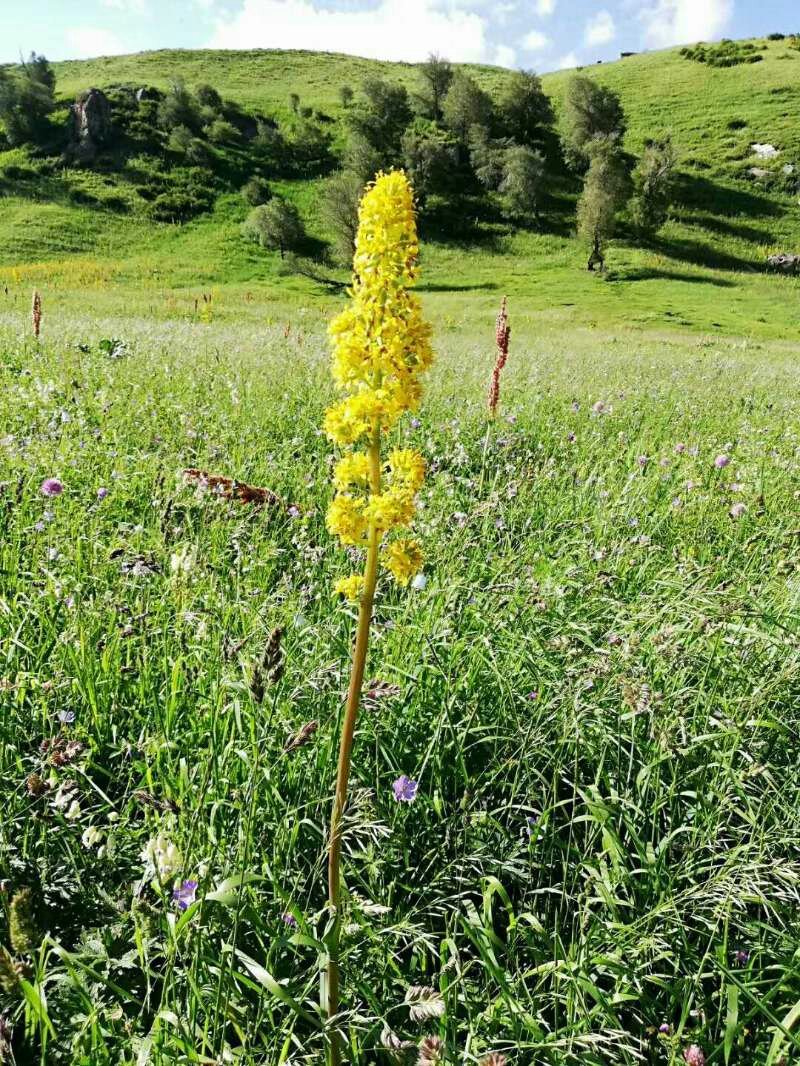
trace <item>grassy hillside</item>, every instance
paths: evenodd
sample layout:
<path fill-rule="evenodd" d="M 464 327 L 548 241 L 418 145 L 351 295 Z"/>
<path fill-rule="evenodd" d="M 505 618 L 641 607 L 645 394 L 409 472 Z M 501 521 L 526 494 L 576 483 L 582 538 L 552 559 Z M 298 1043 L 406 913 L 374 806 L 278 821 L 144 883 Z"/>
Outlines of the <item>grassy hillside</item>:
<path fill-rule="evenodd" d="M 554 326 L 563 321 L 588 326 L 667 328 L 766 337 L 794 337 L 800 327 L 800 281 L 763 275 L 764 257 L 775 250 L 800 251 L 800 213 L 789 167 L 800 167 L 800 128 L 795 119 L 800 103 L 800 52 L 782 42 L 760 42 L 763 62 L 720 69 L 686 59 L 676 50 L 641 55 L 586 70 L 620 92 L 630 125 L 626 147 L 636 153 L 647 137 L 671 133 L 681 157 L 677 202 L 671 219 L 653 248 L 642 248 L 622 229 L 611 255 L 606 279 L 587 276 L 583 270 L 584 252 L 571 236 L 573 200 L 570 190 L 549 205 L 541 230 L 514 231 L 506 224 L 466 221 L 463 230 L 424 246 L 429 311 L 442 321 L 464 322 L 486 313 L 502 289 L 515 296 L 519 311 Z M 217 315 L 261 317 L 265 302 L 277 300 L 326 310 L 331 298 L 314 283 L 282 276 L 278 256 L 257 250 L 241 241 L 238 228 L 248 209 L 234 193 L 219 196 L 213 212 L 181 227 L 153 223 L 135 206 L 124 176 L 75 169 L 54 175 L 52 181 L 4 180 L 0 208 L 0 281 L 10 287 L 9 299 L 26 299 L 31 282 L 45 287 L 51 309 L 91 284 L 94 299 L 113 311 L 132 301 L 158 315 L 191 315 L 200 292 L 214 289 Z M 191 86 L 206 80 L 244 108 L 279 115 L 288 113 L 290 93 L 336 117 L 340 85 L 357 88 L 366 75 L 377 73 L 415 87 L 419 76 L 413 65 L 303 52 L 162 52 L 56 64 L 58 96 L 66 103 L 82 88 L 127 83 L 166 87 L 178 74 Z M 286 182 L 279 190 L 296 202 L 313 237 L 326 238 L 318 212 L 318 182 Z M 473 67 L 474 76 L 495 96 L 509 74 L 499 68 Z M 544 76 L 544 84 L 558 111 L 569 72 Z M 781 154 L 766 163 L 752 154 L 753 142 L 773 143 Z M 27 164 L 24 151 L 0 153 L 0 169 Z M 755 167 L 767 172 L 755 180 L 748 172 Z M 79 203 L 85 192 L 94 202 Z"/>

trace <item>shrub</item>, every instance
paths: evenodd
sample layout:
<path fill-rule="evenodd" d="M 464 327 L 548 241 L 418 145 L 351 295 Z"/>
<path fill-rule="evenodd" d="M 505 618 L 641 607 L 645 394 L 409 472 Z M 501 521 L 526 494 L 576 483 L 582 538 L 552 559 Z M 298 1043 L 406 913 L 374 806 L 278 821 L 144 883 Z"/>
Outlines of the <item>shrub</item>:
<path fill-rule="evenodd" d="M 233 144 L 238 143 L 241 139 L 241 135 L 238 129 L 230 122 L 222 118 L 216 118 L 205 130 L 205 134 L 211 143 L 217 145 Z"/>
<path fill-rule="evenodd" d="M 272 193 L 268 182 L 263 178 L 259 176 L 254 176 L 242 187 L 241 192 L 242 197 L 249 206 L 254 207 L 267 203 L 272 197 Z"/>
<path fill-rule="evenodd" d="M 279 251 L 282 259 L 287 251 L 296 251 L 305 240 L 305 233 L 298 211 L 294 205 L 276 196 L 268 204 L 256 207 L 248 216 L 242 228 L 243 236 L 255 241 L 263 247 Z"/>
<path fill-rule="evenodd" d="M 352 102 L 354 94 L 353 89 L 348 85 L 342 85 L 339 90 L 339 95 L 341 104 L 344 108 L 348 108 Z"/>
<path fill-rule="evenodd" d="M 489 190 L 497 190 L 503 178 L 506 151 L 513 146 L 513 141 L 508 138 L 492 139 L 484 126 L 473 126 L 469 135 L 469 158 L 475 176 L 482 186 Z"/>
<path fill-rule="evenodd" d="M 30 142 L 37 142 L 47 130 L 47 120 L 55 105 L 54 94 L 55 76 L 46 58 L 31 52 L 29 60 L 11 68 L 0 68 L 0 120 L 5 128 L 7 142 L 13 146 Z"/>
<path fill-rule="evenodd" d="M 202 84 L 195 90 L 195 95 L 198 103 L 203 107 L 209 108 L 218 113 L 222 107 L 223 103 L 221 96 L 217 90 L 209 84 Z"/>
<path fill-rule="evenodd" d="M 158 123 L 164 130 L 171 131 L 182 127 L 194 132 L 200 129 L 202 120 L 197 100 L 192 95 L 181 80 L 176 80 L 157 107 L 157 117 Z"/>

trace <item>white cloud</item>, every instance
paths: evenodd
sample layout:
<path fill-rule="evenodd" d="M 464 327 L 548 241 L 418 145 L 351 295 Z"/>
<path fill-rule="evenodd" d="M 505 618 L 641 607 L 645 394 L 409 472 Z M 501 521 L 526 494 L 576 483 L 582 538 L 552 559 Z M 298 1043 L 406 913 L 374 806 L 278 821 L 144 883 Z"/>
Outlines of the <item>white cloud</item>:
<path fill-rule="evenodd" d="M 124 11 L 130 14 L 138 14 L 140 15 L 148 13 L 148 5 L 147 0 L 101 0 L 102 6 L 114 10 Z"/>
<path fill-rule="evenodd" d="M 655 4 L 644 9 L 640 16 L 644 24 L 646 43 L 656 47 L 667 47 L 674 44 L 693 43 L 697 41 L 713 39 L 720 35 L 732 17 L 734 6 L 733 0 L 656 0 Z"/>
<path fill-rule="evenodd" d="M 131 50 L 129 46 L 125 45 L 113 31 L 100 27 L 85 26 L 66 29 L 65 38 L 69 58 L 90 58 L 100 56 L 125 54 Z"/>
<path fill-rule="evenodd" d="M 584 37 L 586 45 L 592 46 L 605 44 L 613 40 L 616 30 L 613 17 L 607 10 L 601 10 L 587 22 Z"/>
<path fill-rule="evenodd" d="M 554 69 L 557 70 L 570 69 L 575 68 L 581 65 L 580 59 L 574 51 L 572 51 L 563 56 L 555 62 Z"/>
<path fill-rule="evenodd" d="M 516 64 L 516 53 L 515 49 L 507 45 L 500 45 L 495 46 L 494 55 L 492 61 L 495 65 L 508 68 L 513 68 Z"/>
<path fill-rule="evenodd" d="M 525 50 L 532 52 L 543 50 L 550 45 L 550 40 L 546 35 L 536 30 L 532 30 L 523 38 L 522 45 Z"/>
<path fill-rule="evenodd" d="M 536 0 L 535 7 L 535 11 L 537 15 L 544 17 L 552 15 L 555 9 L 555 0 Z"/>
<path fill-rule="evenodd" d="M 231 17 L 218 19 L 210 47 L 235 49 L 278 48 L 319 50 L 391 60 L 420 61 L 433 51 L 442 54 L 455 61 L 492 61 L 498 52 L 487 43 L 485 19 L 476 13 L 436 8 L 435 0 L 381 0 L 375 8 L 338 10 L 316 5 L 314 0 L 244 0 L 243 9 Z"/>

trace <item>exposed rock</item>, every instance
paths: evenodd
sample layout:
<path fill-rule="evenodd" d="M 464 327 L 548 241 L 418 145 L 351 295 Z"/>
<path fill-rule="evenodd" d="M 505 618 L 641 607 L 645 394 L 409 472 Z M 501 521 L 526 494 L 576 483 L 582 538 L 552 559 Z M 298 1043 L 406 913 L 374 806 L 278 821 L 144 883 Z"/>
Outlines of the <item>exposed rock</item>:
<path fill-rule="evenodd" d="M 71 130 L 68 154 L 74 160 L 81 163 L 91 162 L 101 147 L 109 141 L 111 133 L 111 109 L 107 96 L 98 88 L 91 88 L 80 94 L 71 108 Z"/>
<path fill-rule="evenodd" d="M 751 146 L 753 153 L 760 158 L 765 159 L 773 158 L 779 155 L 779 150 L 773 145 L 765 143 L 753 143 Z"/>
<path fill-rule="evenodd" d="M 800 274 L 800 255 L 784 253 L 776 255 L 769 256 L 767 260 L 767 268 L 781 273 L 795 275 Z"/>
<path fill-rule="evenodd" d="M 149 86 L 144 86 L 135 91 L 135 97 L 136 101 L 139 102 L 150 100 L 160 100 L 163 94 L 156 88 Z"/>

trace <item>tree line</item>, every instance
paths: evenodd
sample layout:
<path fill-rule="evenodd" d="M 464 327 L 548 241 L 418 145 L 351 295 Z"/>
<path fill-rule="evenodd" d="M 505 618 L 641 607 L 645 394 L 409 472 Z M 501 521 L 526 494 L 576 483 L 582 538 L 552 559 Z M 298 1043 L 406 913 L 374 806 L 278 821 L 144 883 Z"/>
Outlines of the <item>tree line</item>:
<path fill-rule="evenodd" d="M 402 166 L 413 183 L 422 223 L 462 218 L 465 204 L 499 213 L 515 226 L 540 226 L 546 201 L 558 183 L 582 181 L 576 214 L 577 233 L 587 249 L 589 270 L 604 266 L 606 249 L 626 204 L 632 224 L 643 238 L 651 239 L 668 218 L 676 160 L 669 138 L 648 142 L 637 160 L 623 150 L 627 121 L 619 95 L 580 73 L 569 79 L 559 123 L 537 73 L 521 70 L 513 73 L 495 101 L 466 70 L 435 54 L 418 67 L 418 84 L 412 89 L 379 76 L 366 79 L 357 93 L 347 84 L 340 88 L 341 113 L 338 120 L 290 95 L 288 118 L 246 113 L 208 84 L 191 90 L 179 79 L 165 92 L 120 86 L 107 90 L 114 119 L 114 149 L 149 154 L 154 160 L 148 182 L 138 189 L 154 219 L 183 221 L 214 203 L 214 181 L 202 174 L 223 171 L 236 156 L 252 175 L 240 190 L 251 210 L 242 229 L 245 236 L 284 254 L 301 251 L 307 242 L 301 217 L 290 201 L 272 195 L 270 181 L 276 178 L 327 176 L 321 204 L 335 260 L 344 264 L 352 258 L 360 196 L 378 171 Z M 54 72 L 45 58 L 33 53 L 27 62 L 0 70 L 0 123 L 10 145 L 53 141 L 49 118 L 56 105 Z"/>

